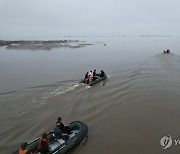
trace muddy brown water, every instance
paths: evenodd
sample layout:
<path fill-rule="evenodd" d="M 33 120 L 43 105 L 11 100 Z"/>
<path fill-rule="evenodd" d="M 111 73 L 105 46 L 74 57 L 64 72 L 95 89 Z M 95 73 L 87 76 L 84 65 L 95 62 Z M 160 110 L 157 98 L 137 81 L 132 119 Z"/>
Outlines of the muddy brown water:
<path fill-rule="evenodd" d="M 62 116 L 64 122 L 66 123 L 77 120 L 85 122 L 89 127 L 88 139 L 76 149 L 70 152 L 77 154 L 121 154 L 145 154 L 176 153 L 180 151 L 180 146 L 172 145 L 169 149 L 163 150 L 160 144 L 160 139 L 164 136 L 171 135 L 173 139 L 180 139 L 180 123 L 179 125 L 180 117 L 180 59 L 179 55 L 180 51 L 179 42 L 179 38 L 175 37 L 128 37 L 124 38 L 118 37 L 100 37 L 96 38 L 86 38 L 88 43 L 93 43 L 94 45 L 83 48 L 75 49 L 64 48 L 47 51 L 40 50 L 36 51 L 25 50 L 8 50 L 4 47 L 0 49 L 0 149 L 0 153 L 4 154 L 12 152 L 19 148 L 20 144 L 25 141 L 29 142 L 43 133 L 53 129 L 58 116 Z M 108 75 L 108 79 L 91 87 L 78 83 L 86 72 L 95 68 L 99 71 L 103 68 Z M 163 49 L 171 48 L 171 54 L 162 54 Z"/>

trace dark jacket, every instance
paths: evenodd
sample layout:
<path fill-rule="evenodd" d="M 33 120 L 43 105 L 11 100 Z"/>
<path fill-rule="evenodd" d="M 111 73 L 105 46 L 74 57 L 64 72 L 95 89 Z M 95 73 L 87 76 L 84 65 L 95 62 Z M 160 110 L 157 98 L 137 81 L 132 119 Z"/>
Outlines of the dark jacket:
<path fill-rule="evenodd" d="M 63 137 L 63 133 L 62 132 L 57 126 L 55 129 L 54 127 L 54 134 L 56 139 L 61 139 Z"/>

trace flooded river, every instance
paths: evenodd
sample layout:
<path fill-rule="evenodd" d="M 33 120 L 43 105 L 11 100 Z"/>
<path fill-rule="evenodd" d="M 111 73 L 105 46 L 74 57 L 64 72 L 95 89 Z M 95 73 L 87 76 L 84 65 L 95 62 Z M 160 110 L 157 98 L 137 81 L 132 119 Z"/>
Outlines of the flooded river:
<path fill-rule="evenodd" d="M 52 130 L 55 126 L 56 120 L 58 116 L 62 116 L 63 121 L 66 123 L 77 120 L 83 121 L 88 125 L 89 131 L 87 140 L 71 153 L 80 154 L 151 154 L 176 153 L 180 151 L 180 146 L 176 146 L 174 142 L 169 149 L 163 150 L 159 142 L 163 136 L 171 135 L 173 139 L 180 139 L 180 100 L 180 45 L 180 37 L 175 37 L 171 36 L 167 37 L 153 36 L 148 37 L 132 36 L 127 37 L 86 37 L 74 38 L 79 40 L 94 44 L 94 45 L 74 49 L 66 48 L 58 48 L 50 50 L 17 50 L 13 49 L 9 50 L 4 47 L 0 47 L 0 148 L 0 153 L 7 154 L 12 152 L 19 148 L 20 144 L 25 141 L 29 142 L 43 133 Z M 91 87 L 79 83 L 87 71 L 94 69 L 98 71 L 103 70 L 108 74 L 108 79 Z M 162 54 L 165 49 L 171 49 L 171 54 Z"/>

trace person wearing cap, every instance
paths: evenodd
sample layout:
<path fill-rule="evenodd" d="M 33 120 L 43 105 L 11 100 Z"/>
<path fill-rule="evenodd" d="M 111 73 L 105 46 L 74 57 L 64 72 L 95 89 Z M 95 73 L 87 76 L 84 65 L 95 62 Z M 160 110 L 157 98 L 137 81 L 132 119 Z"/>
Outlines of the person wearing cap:
<path fill-rule="evenodd" d="M 21 149 L 19 150 L 19 154 L 33 154 L 33 153 L 29 151 L 26 147 L 27 147 L 27 142 L 23 142 L 21 145 Z"/>
<path fill-rule="evenodd" d="M 68 134 L 62 132 L 60 128 L 61 127 L 61 123 L 57 123 L 56 126 L 56 128 L 54 128 L 54 135 L 56 139 L 62 139 L 67 140 L 69 138 L 68 135 Z"/>
<path fill-rule="evenodd" d="M 64 133 L 67 134 L 65 133 L 70 134 L 71 132 L 69 128 L 68 125 L 64 125 L 62 121 L 62 118 L 60 117 L 58 117 L 56 124 L 57 126 L 57 123 L 60 123 L 59 129 Z"/>
<path fill-rule="evenodd" d="M 49 140 L 47 136 L 47 133 L 44 133 L 40 139 L 40 141 L 38 145 L 38 151 L 42 153 L 43 154 L 47 154 L 48 153 L 50 148 L 49 145 Z"/>

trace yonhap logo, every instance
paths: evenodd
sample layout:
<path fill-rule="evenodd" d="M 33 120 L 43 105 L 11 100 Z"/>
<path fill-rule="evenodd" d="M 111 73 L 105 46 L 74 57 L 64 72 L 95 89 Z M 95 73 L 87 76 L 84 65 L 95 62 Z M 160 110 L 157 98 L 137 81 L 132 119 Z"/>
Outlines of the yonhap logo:
<path fill-rule="evenodd" d="M 160 142 L 162 149 L 166 149 L 172 146 L 173 140 L 172 142 L 172 138 L 169 134 L 168 136 L 165 136 L 161 138 Z"/>
<path fill-rule="evenodd" d="M 171 136 L 172 135 L 169 135 L 162 137 L 160 141 L 160 146 L 161 144 L 162 149 L 167 149 L 173 145 L 173 141 L 175 146 L 180 145 L 180 140 L 175 139 L 174 141 Z"/>

